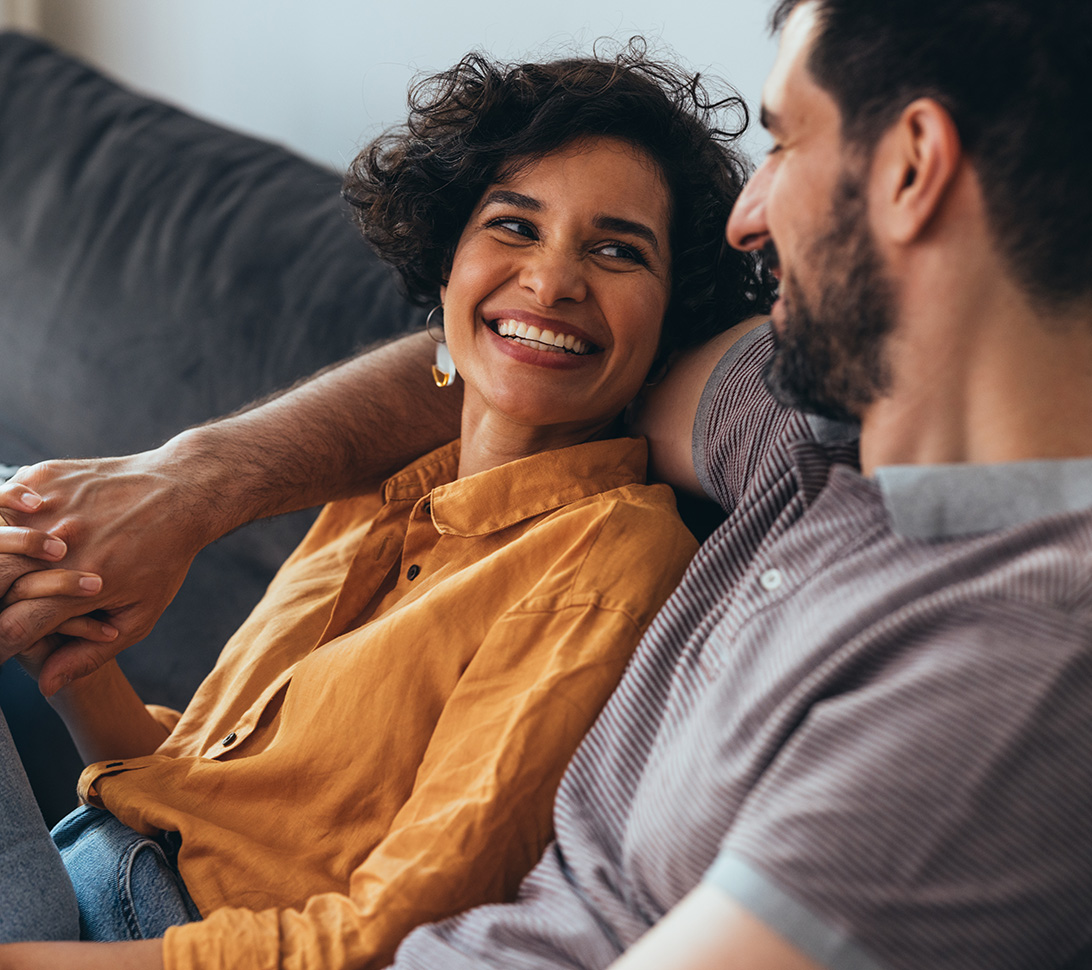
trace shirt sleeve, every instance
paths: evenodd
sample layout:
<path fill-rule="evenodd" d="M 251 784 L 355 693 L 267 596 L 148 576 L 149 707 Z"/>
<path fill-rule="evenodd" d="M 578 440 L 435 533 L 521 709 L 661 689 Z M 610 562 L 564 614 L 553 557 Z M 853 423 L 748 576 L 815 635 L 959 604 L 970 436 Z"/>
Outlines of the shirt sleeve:
<path fill-rule="evenodd" d="M 168 970 L 226 968 L 241 970 L 288 966 L 305 970 L 329 970 L 336 967 L 377 968 L 388 966 L 399 942 L 414 926 L 449 916 L 470 905 L 513 898 L 522 877 L 537 863 L 552 834 L 551 815 L 554 795 L 567 762 L 617 682 L 648 620 L 678 579 L 694 546 L 680 538 L 676 556 L 663 549 L 667 567 L 654 584 L 630 592 L 647 603 L 644 615 L 605 606 L 595 594 L 576 597 L 561 609 L 526 600 L 495 624 L 443 708 L 410 797 L 392 823 L 391 830 L 353 874 L 349 895 L 325 894 L 311 898 L 301 912 L 220 909 L 203 921 L 167 931 L 164 954 Z"/>
<path fill-rule="evenodd" d="M 175 709 L 160 705 L 152 704 L 146 704 L 146 709 L 151 716 L 155 720 L 169 732 L 173 731 L 181 717 L 181 713 Z"/>
<path fill-rule="evenodd" d="M 1086 777 L 1072 767 L 1087 760 L 1092 743 L 1092 663 L 1079 619 L 1033 607 L 1003 629 L 970 607 L 937 625 L 933 640 L 886 660 L 883 671 L 816 702 L 778 752 L 729 831 L 721 856 L 705 877 L 823 965 L 834 970 L 967 970 L 984 967 L 1012 970 L 1048 970 L 1075 967 L 1092 952 L 1092 930 L 1086 913 L 1092 885 L 1092 826 Z"/>
<path fill-rule="evenodd" d="M 765 457 L 795 416 L 800 430 L 806 427 L 800 416 L 778 405 L 766 388 L 763 375 L 773 349 L 773 340 L 768 324 L 747 333 L 730 347 L 714 369 L 699 402 L 692 442 L 695 469 L 700 483 L 707 495 L 731 513 Z"/>

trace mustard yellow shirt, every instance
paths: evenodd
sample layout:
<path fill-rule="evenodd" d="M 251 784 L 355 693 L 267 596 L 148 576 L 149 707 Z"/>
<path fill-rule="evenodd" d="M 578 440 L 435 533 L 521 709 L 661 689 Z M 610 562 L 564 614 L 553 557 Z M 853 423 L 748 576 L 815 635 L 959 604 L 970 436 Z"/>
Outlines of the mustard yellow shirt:
<path fill-rule="evenodd" d="M 385 482 L 381 493 L 328 505 L 237 633 L 163 745 L 153 756 L 88 766 L 81 779 L 82 794 L 140 831 L 175 830 L 183 835 L 178 867 L 205 921 L 167 931 L 164 953 L 167 968 L 383 968 L 408 930 L 479 903 L 510 898 L 551 837 L 551 805 L 563 768 L 618 680 L 642 632 L 680 578 L 697 545 L 678 519 L 668 487 L 645 485 L 645 441 L 619 438 L 548 452 L 457 481 L 458 443 L 428 455 Z"/>

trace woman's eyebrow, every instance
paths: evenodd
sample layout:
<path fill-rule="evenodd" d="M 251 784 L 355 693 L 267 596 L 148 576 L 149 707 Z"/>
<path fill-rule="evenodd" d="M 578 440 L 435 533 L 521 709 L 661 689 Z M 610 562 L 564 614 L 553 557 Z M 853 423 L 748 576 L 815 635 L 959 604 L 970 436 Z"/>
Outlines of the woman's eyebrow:
<path fill-rule="evenodd" d="M 594 225 L 598 228 L 608 231 L 634 235 L 644 240 L 659 254 L 660 250 L 659 240 L 655 232 L 648 226 L 642 223 L 614 216 L 601 215 L 594 218 Z"/>
<path fill-rule="evenodd" d="M 508 205 L 530 211 L 540 211 L 544 208 L 540 201 L 530 196 L 510 190 L 500 189 L 491 190 L 483 199 L 480 208 L 484 208 L 492 204 Z"/>

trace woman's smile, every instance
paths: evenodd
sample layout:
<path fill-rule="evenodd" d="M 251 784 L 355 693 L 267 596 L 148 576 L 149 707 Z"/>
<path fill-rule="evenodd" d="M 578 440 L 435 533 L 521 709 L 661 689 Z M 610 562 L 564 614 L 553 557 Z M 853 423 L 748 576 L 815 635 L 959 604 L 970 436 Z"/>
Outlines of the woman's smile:
<path fill-rule="evenodd" d="M 561 329 L 555 330 L 545 326 L 541 329 L 533 324 L 529 324 L 511 319 L 503 319 L 492 322 L 491 329 L 500 336 L 531 348 L 552 353 L 560 352 L 579 356 L 593 353 L 600 349 L 570 333 L 566 333 Z"/>

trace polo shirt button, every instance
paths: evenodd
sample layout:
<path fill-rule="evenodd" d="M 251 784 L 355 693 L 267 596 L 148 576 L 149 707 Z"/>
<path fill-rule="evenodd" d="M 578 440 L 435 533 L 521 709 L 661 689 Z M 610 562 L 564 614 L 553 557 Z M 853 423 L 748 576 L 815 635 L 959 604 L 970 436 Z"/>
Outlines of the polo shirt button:
<path fill-rule="evenodd" d="M 783 579 L 781 571 L 775 568 L 771 568 L 761 574 L 759 581 L 763 588 L 769 591 L 775 590 L 781 586 Z"/>
<path fill-rule="evenodd" d="M 411 581 L 415 579 L 420 573 L 420 568 L 417 564 L 413 564 L 408 568 L 407 573 L 407 579 Z"/>
<path fill-rule="evenodd" d="M 230 732 L 227 736 L 223 738 L 221 743 L 224 747 L 228 746 L 234 742 L 237 738 L 237 732 Z"/>

